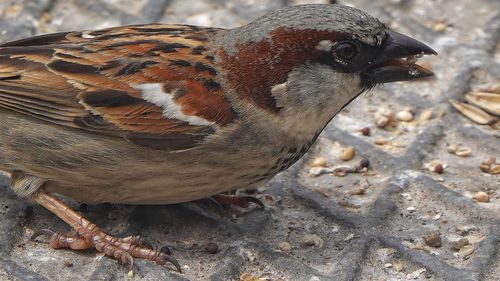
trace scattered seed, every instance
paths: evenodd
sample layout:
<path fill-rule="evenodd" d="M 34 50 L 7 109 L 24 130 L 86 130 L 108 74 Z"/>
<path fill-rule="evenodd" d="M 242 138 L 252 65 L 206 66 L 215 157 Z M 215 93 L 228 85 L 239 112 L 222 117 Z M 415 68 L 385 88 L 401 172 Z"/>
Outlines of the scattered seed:
<path fill-rule="evenodd" d="M 376 126 L 380 128 L 385 128 L 389 123 L 389 118 L 385 116 L 380 116 L 376 118 L 375 121 Z"/>
<path fill-rule="evenodd" d="M 472 154 L 472 150 L 470 148 L 466 147 L 460 147 L 456 152 L 455 150 L 455 154 L 458 156 L 463 157 L 467 157 L 471 155 Z"/>
<path fill-rule="evenodd" d="M 205 247 L 205 251 L 210 254 L 216 254 L 219 250 L 218 245 L 216 243 L 210 242 L 211 243 L 207 243 Z"/>
<path fill-rule="evenodd" d="M 466 100 L 470 103 L 484 110 L 489 113 L 493 114 L 497 116 L 500 116 L 500 95 L 498 94 L 490 93 L 474 92 L 476 93 L 470 93 L 465 95 Z"/>
<path fill-rule="evenodd" d="M 407 111 L 401 111 L 396 114 L 396 118 L 401 121 L 408 122 L 412 121 L 414 118 L 413 114 L 411 112 Z"/>
<path fill-rule="evenodd" d="M 385 128 L 392 124 L 393 123 L 395 119 L 395 115 L 394 112 L 384 109 L 380 109 L 382 110 L 377 111 L 375 117 L 375 123 L 377 127 L 381 128 Z"/>
<path fill-rule="evenodd" d="M 309 169 L 309 176 L 314 177 L 316 177 L 323 174 L 331 172 L 330 169 L 322 167 L 313 167 Z"/>
<path fill-rule="evenodd" d="M 486 192 L 480 191 L 478 192 L 476 192 L 473 197 L 477 202 L 480 202 L 485 203 L 490 201 L 490 197 L 489 196 Z"/>
<path fill-rule="evenodd" d="M 443 170 L 447 167 L 447 164 L 444 163 L 440 160 L 435 159 L 428 162 L 424 163 L 424 168 L 429 171 L 438 173 L 439 169 L 438 167 L 436 172 L 436 167 L 440 165 Z"/>
<path fill-rule="evenodd" d="M 464 258 L 469 256 L 474 253 L 475 249 L 476 248 L 472 245 L 465 245 L 459 250 L 458 254 Z"/>
<path fill-rule="evenodd" d="M 360 187 L 355 189 L 352 191 L 348 193 L 351 195 L 364 195 L 366 192 L 366 188 L 364 187 Z"/>
<path fill-rule="evenodd" d="M 432 109 L 426 109 L 420 113 L 418 117 L 418 121 L 422 123 L 426 122 L 432 119 L 432 115 L 433 113 Z"/>
<path fill-rule="evenodd" d="M 307 234 L 302 238 L 304 245 L 309 246 L 315 246 L 320 248 L 323 246 L 324 242 L 322 238 L 315 234 Z"/>
<path fill-rule="evenodd" d="M 442 245 L 442 241 L 441 237 L 439 233 L 430 233 L 423 237 L 426 243 L 426 244 L 432 247 L 441 247 Z"/>
<path fill-rule="evenodd" d="M 353 147 L 352 146 L 348 146 L 350 147 L 345 148 L 342 153 L 341 155 L 341 159 L 344 161 L 351 161 L 355 154 L 355 151 Z"/>
<path fill-rule="evenodd" d="M 475 233 L 477 234 L 471 234 L 467 236 L 467 238 L 469 242 L 469 244 L 475 244 L 479 243 L 485 239 L 485 235 L 483 234 Z"/>
<path fill-rule="evenodd" d="M 389 143 L 391 141 L 387 139 L 377 139 L 373 142 L 377 145 L 385 145 Z"/>
<path fill-rule="evenodd" d="M 278 243 L 278 247 L 281 251 L 286 252 L 291 252 L 292 248 L 290 244 L 291 243 L 289 243 L 285 241 Z"/>
<path fill-rule="evenodd" d="M 433 24 L 432 28 L 435 32 L 439 32 L 440 33 L 445 32 L 448 26 L 448 24 L 444 21 L 437 21 Z"/>
<path fill-rule="evenodd" d="M 371 132 L 369 127 L 364 127 L 366 128 L 363 128 L 359 131 L 363 134 L 362 135 L 366 136 L 370 136 Z"/>
<path fill-rule="evenodd" d="M 450 241 L 450 244 L 453 249 L 457 251 L 458 251 L 465 246 L 469 244 L 469 240 L 466 238 L 461 238 L 459 239 L 454 241 Z"/>
<path fill-rule="evenodd" d="M 345 236 L 344 240 L 345 242 L 349 242 L 350 241 L 355 237 L 354 233 L 349 234 L 346 238 Z"/>
<path fill-rule="evenodd" d="M 434 172 L 438 174 L 442 174 L 444 171 L 443 165 L 441 164 L 437 164 L 436 166 L 435 164 L 434 171 Z"/>
<path fill-rule="evenodd" d="M 500 174 L 500 164 L 495 164 L 491 166 L 489 173 L 494 175 L 499 174 Z"/>
<path fill-rule="evenodd" d="M 127 273 L 127 277 L 129 278 L 133 278 L 134 276 L 134 272 L 135 271 L 131 270 Z"/>
<path fill-rule="evenodd" d="M 257 276 L 251 275 L 250 273 L 244 272 L 240 277 L 240 281 L 264 281 L 264 279 L 260 278 Z"/>
<path fill-rule="evenodd" d="M 418 269 L 409 274 L 406 275 L 407 279 L 416 279 L 423 273 L 427 271 L 425 268 L 421 268 L 419 269 Z"/>
<path fill-rule="evenodd" d="M 70 261 L 67 260 L 63 261 L 64 266 L 68 267 L 72 267 L 73 265 L 74 264 Z"/>
<path fill-rule="evenodd" d="M 481 171 L 486 172 L 484 173 L 489 173 L 491 168 L 491 164 L 483 163 L 481 163 L 479 167 Z"/>
<path fill-rule="evenodd" d="M 454 154 L 459 148 L 459 146 L 455 144 L 451 144 L 447 146 L 447 151 L 450 153 Z"/>
<path fill-rule="evenodd" d="M 475 106 L 468 104 L 452 100 L 449 100 L 449 101 L 457 111 L 458 111 L 471 120 L 477 123 L 477 124 L 484 125 L 492 124 L 492 123 L 496 120 L 487 113 L 481 109 Z"/>
<path fill-rule="evenodd" d="M 315 188 L 315 191 L 322 195 L 323 196 L 327 198 L 331 197 L 330 196 L 330 194 L 323 188 Z"/>
<path fill-rule="evenodd" d="M 321 157 L 318 157 L 314 159 L 311 166 L 314 167 L 325 167 L 327 166 L 327 162 L 325 158 Z"/>
<path fill-rule="evenodd" d="M 404 264 L 400 261 L 393 263 L 393 268 L 398 272 L 404 271 L 403 270 L 404 268 Z"/>

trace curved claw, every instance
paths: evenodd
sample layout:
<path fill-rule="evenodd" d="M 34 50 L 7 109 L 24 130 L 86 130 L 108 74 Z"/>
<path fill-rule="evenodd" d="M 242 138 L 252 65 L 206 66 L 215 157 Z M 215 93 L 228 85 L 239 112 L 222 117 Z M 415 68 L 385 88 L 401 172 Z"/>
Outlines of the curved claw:
<path fill-rule="evenodd" d="M 259 199 L 255 197 L 251 196 L 244 196 L 240 198 L 248 202 L 251 202 L 257 205 L 261 208 L 264 209 L 265 207 L 264 203 Z"/>
<path fill-rule="evenodd" d="M 129 271 L 132 271 L 134 267 L 134 258 L 129 254 L 127 253 L 123 255 L 122 254 L 121 261 L 124 264 L 128 264 L 129 266 Z"/>
<path fill-rule="evenodd" d="M 32 234 L 29 240 L 31 241 L 35 241 L 39 236 L 45 236 L 49 238 L 55 235 L 56 233 L 53 231 L 49 229 L 41 229 Z"/>
<path fill-rule="evenodd" d="M 160 252 L 161 252 L 167 255 L 171 255 L 171 251 L 169 247 L 167 246 L 163 246 L 162 248 L 161 246 Z"/>
<path fill-rule="evenodd" d="M 159 262 L 161 262 L 161 265 L 165 264 L 167 261 L 174 265 L 178 272 L 181 273 L 182 273 L 182 271 L 179 263 L 176 259 L 169 255 L 167 255 L 163 253 L 161 253 L 161 254 L 158 258 L 158 259 L 157 263 L 160 264 Z"/>

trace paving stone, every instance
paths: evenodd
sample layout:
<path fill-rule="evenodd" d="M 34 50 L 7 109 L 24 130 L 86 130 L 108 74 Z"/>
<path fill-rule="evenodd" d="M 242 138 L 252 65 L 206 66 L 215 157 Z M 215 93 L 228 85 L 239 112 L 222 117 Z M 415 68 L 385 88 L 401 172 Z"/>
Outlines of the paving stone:
<path fill-rule="evenodd" d="M 80 253 L 52 250 L 45 243 L 28 241 L 31 234 L 42 227 L 64 232 L 70 228 L 48 211 L 25 200 L 18 199 L 8 190 L 6 177 L 0 177 L 0 280 L 239 280 L 242 274 L 279 280 L 497 280 L 500 273 L 498 251 L 500 227 L 499 177 L 482 172 L 478 165 L 492 156 L 500 157 L 500 133 L 487 126 L 478 126 L 455 111 L 448 103 L 449 99 L 463 100 L 464 93 L 496 83 L 500 74 L 500 2 L 492 0 L 452 1 L 382 0 L 340 1 L 368 11 L 396 30 L 423 40 L 438 51 L 439 57 L 424 58 L 431 65 L 437 77 L 426 81 L 383 85 L 357 99 L 334 119 L 305 158 L 269 183 L 265 192 L 266 209 L 230 210 L 222 217 L 208 212 L 193 204 L 166 206 L 124 206 L 90 205 L 85 215 L 109 232 L 116 235 L 139 234 L 159 247 L 168 245 L 183 267 L 183 274 L 174 273 L 171 266 L 161 267 L 146 261 L 138 260 L 134 279 L 128 277 L 126 268 L 94 251 Z M 169 0 L 99 0 L 93 1 L 73 0 L 0 1 L 0 41 L 55 31 L 97 28 L 144 22 L 170 22 L 231 27 L 244 24 L 268 11 L 287 5 L 330 1 L 284 0 L 191 1 Z M 375 111 L 381 107 L 397 113 L 409 106 L 416 117 L 424 110 L 432 110 L 433 118 L 425 122 L 399 122 L 395 128 L 382 129 L 375 126 Z M 341 177 L 329 174 L 312 177 L 309 172 L 312 160 L 318 157 L 326 158 L 329 167 L 357 165 L 364 156 L 370 161 L 370 171 Z M 449 144 L 468 146 L 473 152 L 465 159 L 446 152 Z M 466 237 L 471 243 L 469 255 L 461 255 L 452 245 L 452 240 Z M 440 248 L 426 246 L 423 236 L 437 231 L 443 240 Z M 357 154 L 351 161 L 342 161 L 339 154 L 347 146 L 353 146 Z M 321 246 L 308 246 L 303 244 L 303 235 L 317 235 L 323 242 Z M 472 198 L 477 190 L 490 194 L 490 203 L 476 203 Z M 445 165 L 443 174 L 437 174 L 426 167 L 437 159 Z M 216 254 L 207 253 L 204 246 L 214 242 L 220 247 Z M 291 251 L 282 252 L 277 244 L 285 241 L 291 245 Z M 366 126 L 371 129 L 371 136 L 364 136 L 358 131 Z M 375 145 L 376 139 L 388 139 L 385 145 Z M 69 200 L 72 207 L 78 208 L 78 202 Z"/>

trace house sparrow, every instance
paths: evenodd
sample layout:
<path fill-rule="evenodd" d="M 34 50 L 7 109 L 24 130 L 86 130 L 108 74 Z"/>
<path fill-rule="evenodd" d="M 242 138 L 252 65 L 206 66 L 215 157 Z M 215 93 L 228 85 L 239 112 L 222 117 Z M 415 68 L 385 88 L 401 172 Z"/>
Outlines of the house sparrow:
<path fill-rule="evenodd" d="M 180 270 L 178 262 L 168 254 L 154 250 L 139 237 L 113 238 L 52 195 L 57 193 L 90 203 L 106 202 L 128 204 L 169 204 L 196 200 L 240 188 L 261 186 L 278 173 L 286 169 L 303 156 L 329 121 L 347 104 L 362 93 L 380 83 L 409 80 L 431 76 L 432 72 L 414 64 L 415 57 L 436 52 L 419 41 L 393 31 L 373 17 L 357 9 L 339 5 L 304 5 L 284 8 L 268 14 L 242 27 L 227 30 L 186 25 L 153 24 L 125 26 L 94 31 L 66 32 L 43 35 L 3 44 L 0 48 L 0 167 L 11 174 L 11 187 L 19 196 L 30 198 L 50 210 L 74 228 L 78 236 L 70 237 L 45 230 L 35 233 L 51 235 L 50 245 L 55 248 L 87 249 L 94 248 L 133 266 L 133 258 L 145 258 L 161 264 L 172 263 Z"/>

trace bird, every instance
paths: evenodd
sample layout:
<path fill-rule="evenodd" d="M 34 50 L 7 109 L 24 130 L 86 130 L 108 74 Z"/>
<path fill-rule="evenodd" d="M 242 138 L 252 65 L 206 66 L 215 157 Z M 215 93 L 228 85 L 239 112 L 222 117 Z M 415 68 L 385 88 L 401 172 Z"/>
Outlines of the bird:
<path fill-rule="evenodd" d="M 132 25 L 95 30 L 63 32 L 41 35 L 0 44 L 0 169 L 10 175 L 10 187 L 19 197 L 34 201 L 52 212 L 74 229 L 75 236 L 60 234 L 44 228 L 33 235 L 48 235 L 50 247 L 80 250 L 93 248 L 132 267 L 135 258 L 148 259 L 161 265 L 171 263 L 180 271 L 179 262 L 167 252 L 155 250 L 139 236 L 113 237 L 68 206 L 57 194 L 88 203 L 145 204 L 171 204 L 207 198 L 238 189 L 262 186 L 278 173 L 287 169 L 305 154 L 331 119 L 355 98 L 379 84 L 431 77 L 433 73 L 415 63 L 422 55 L 438 55 L 432 48 L 417 40 L 392 30 L 378 19 L 358 9 L 336 4 L 310 4 L 286 7 L 269 13 L 241 27 L 227 29 L 180 24 L 152 24 Z"/>

